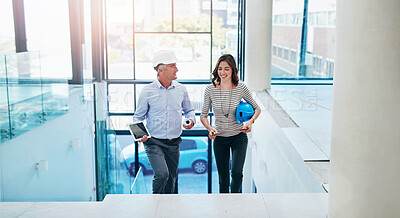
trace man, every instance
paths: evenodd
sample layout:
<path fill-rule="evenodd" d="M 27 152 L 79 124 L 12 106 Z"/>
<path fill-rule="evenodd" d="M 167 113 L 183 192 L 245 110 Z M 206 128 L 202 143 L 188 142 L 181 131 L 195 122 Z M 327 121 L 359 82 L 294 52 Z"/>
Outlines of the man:
<path fill-rule="evenodd" d="M 186 89 L 183 85 L 175 81 L 177 78 L 176 74 L 178 71 L 176 64 L 177 59 L 172 51 L 163 50 L 156 53 L 153 59 L 153 67 L 157 72 L 158 79 L 143 88 L 141 91 L 137 108 L 133 118 L 134 121 L 141 121 L 146 119 L 146 124 L 152 138 L 143 137 L 139 141 L 144 143 L 145 150 L 154 173 L 153 182 L 153 194 L 165 194 L 175 193 L 175 186 L 177 175 L 179 160 L 179 146 L 182 140 L 180 137 L 182 130 L 182 110 L 187 118 L 190 120 L 190 124 L 183 127 L 190 130 L 195 124 L 195 113 Z"/>

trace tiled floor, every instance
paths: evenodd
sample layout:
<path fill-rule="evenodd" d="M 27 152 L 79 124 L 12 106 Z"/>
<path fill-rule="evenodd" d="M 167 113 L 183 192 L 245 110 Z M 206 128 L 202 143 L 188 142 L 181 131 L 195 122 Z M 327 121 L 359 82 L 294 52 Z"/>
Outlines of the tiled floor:
<path fill-rule="evenodd" d="M 328 209 L 328 194 L 318 194 L 306 193 L 304 194 L 196 194 L 164 195 L 108 195 L 103 202 L 41 202 L 33 203 L 29 202 L 7 203 L 0 203 L 0 217 L 26 217 L 33 218 L 38 217 L 42 218 L 53 217 L 83 217 L 87 218 L 110 217 L 217 217 L 244 217 L 248 218 L 252 217 L 279 218 L 323 218 L 327 217 Z"/>

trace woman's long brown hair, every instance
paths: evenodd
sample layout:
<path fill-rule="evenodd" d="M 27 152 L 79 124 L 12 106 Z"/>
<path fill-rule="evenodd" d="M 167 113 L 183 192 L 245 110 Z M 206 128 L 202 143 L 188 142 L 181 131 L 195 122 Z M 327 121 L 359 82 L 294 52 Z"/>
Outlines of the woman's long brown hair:
<path fill-rule="evenodd" d="M 231 68 L 232 70 L 232 77 L 231 75 L 232 83 L 236 86 L 237 86 L 239 81 L 238 72 L 238 68 L 237 70 L 236 63 L 234 57 L 230 54 L 223 54 L 218 60 L 212 74 L 213 75 L 212 82 L 215 87 L 217 86 L 215 85 L 220 85 L 221 81 L 221 79 L 218 74 L 218 70 L 219 66 L 222 61 L 226 61 Z"/>

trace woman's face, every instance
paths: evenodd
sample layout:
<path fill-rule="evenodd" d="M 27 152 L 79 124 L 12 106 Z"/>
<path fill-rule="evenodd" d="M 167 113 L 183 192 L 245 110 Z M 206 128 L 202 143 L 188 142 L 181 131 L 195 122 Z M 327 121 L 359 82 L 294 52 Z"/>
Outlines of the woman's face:
<path fill-rule="evenodd" d="M 221 61 L 218 67 L 218 74 L 221 79 L 221 81 L 232 81 L 232 69 L 226 61 Z"/>

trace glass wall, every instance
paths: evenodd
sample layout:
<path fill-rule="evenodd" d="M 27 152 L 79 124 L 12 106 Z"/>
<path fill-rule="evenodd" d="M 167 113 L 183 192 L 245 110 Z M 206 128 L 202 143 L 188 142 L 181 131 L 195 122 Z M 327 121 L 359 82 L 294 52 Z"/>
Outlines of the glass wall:
<path fill-rule="evenodd" d="M 309 0 L 308 5 L 304 5 L 304 0 L 274 0 L 273 5 L 272 47 L 272 55 L 271 74 L 272 78 L 282 78 L 286 79 L 291 78 L 333 78 L 335 49 L 336 0 Z M 308 11 L 306 16 L 303 15 L 304 6 Z M 304 23 L 304 17 L 308 22 Z M 302 58 L 304 63 L 302 68 Z"/>
<path fill-rule="evenodd" d="M 40 79 L 41 74 L 40 69 L 40 61 L 38 52 L 32 53 L 20 53 L 16 55 L 6 55 L 7 87 L 8 85 L 8 99 L 9 105 L 13 107 L 10 109 L 11 133 L 12 136 L 17 136 L 43 123 L 43 111 L 41 94 L 42 90 Z"/>
<path fill-rule="evenodd" d="M 61 115 L 67 113 L 68 109 L 68 101 L 69 91 L 67 82 L 67 78 L 58 78 L 55 80 L 42 75 L 45 69 L 50 69 L 48 62 L 42 63 L 40 52 L 26 52 L 1 56 L 0 69 L 0 87 L 1 91 L 0 112 L 2 118 L 0 123 L 1 131 L 1 137 L 3 141 L 16 137 Z M 62 65 L 63 59 L 52 61 L 51 66 Z M 51 72 L 58 73 L 55 69 Z"/>
<path fill-rule="evenodd" d="M 9 109 L 8 104 L 9 106 L 8 97 L 8 91 L 6 73 L 5 61 L 5 57 L 4 55 L 0 55 L 0 132 L 0 143 L 4 142 L 10 138 L 10 129 L 11 131 L 10 122 Z"/>

